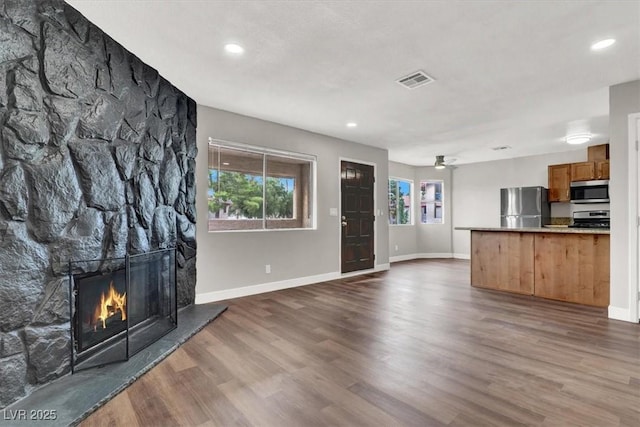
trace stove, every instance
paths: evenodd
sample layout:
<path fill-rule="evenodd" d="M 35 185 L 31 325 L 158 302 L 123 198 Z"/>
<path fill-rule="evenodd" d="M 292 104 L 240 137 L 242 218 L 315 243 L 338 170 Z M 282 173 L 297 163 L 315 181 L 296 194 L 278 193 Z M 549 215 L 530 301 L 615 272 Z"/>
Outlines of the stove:
<path fill-rule="evenodd" d="M 575 228 L 585 228 L 606 229 L 610 228 L 610 210 L 595 210 L 593 211 L 578 211 L 573 213 L 573 223 L 568 227 Z"/>

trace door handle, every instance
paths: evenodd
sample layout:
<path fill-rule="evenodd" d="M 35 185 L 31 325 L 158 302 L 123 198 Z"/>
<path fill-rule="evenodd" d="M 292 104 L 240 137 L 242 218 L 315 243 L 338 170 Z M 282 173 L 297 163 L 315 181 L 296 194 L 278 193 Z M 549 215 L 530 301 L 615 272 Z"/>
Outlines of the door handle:
<path fill-rule="evenodd" d="M 347 222 L 346 221 L 342 221 L 341 223 L 342 227 L 346 227 L 347 226 Z"/>

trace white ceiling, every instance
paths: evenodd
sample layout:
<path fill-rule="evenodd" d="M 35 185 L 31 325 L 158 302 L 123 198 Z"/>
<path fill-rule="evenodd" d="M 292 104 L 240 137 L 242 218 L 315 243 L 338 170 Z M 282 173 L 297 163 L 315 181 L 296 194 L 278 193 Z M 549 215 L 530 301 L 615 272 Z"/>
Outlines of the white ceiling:
<path fill-rule="evenodd" d="M 594 143 L 608 142 L 608 86 L 640 78 L 640 1 L 315 1 L 97 1 L 67 0 L 70 4 L 199 103 L 389 150 L 390 160 L 416 165 L 432 165 L 437 154 L 458 158 L 457 164 L 575 149 L 562 141 L 569 126 L 578 120 L 589 127 Z M 394 80 L 421 69 L 437 81 L 409 91 Z M 592 42 L 612 37 L 618 42 L 609 49 L 596 53 L 589 50 Z M 243 56 L 231 56 L 222 49 L 227 42 L 239 43 L 247 50 Z M 509 144 L 513 149 L 495 152 L 490 148 Z M 347 121 L 357 121 L 358 128 L 346 128 Z"/>

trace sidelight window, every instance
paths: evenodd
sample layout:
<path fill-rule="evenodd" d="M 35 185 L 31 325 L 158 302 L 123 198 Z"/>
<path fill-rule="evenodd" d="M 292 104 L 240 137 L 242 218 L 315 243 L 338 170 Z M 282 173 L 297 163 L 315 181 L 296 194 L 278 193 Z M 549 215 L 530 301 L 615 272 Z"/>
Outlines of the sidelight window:
<path fill-rule="evenodd" d="M 211 140 L 208 149 L 208 217 L 209 231 L 284 229 L 306 229 L 314 227 L 312 196 L 316 158 L 311 156 Z"/>
<path fill-rule="evenodd" d="M 413 220 L 411 212 L 412 200 L 413 181 L 394 178 L 389 178 L 389 223 L 392 225 L 413 225 Z"/>
<path fill-rule="evenodd" d="M 420 194 L 421 224 L 443 224 L 443 181 L 435 180 L 428 181 L 420 181 Z"/>

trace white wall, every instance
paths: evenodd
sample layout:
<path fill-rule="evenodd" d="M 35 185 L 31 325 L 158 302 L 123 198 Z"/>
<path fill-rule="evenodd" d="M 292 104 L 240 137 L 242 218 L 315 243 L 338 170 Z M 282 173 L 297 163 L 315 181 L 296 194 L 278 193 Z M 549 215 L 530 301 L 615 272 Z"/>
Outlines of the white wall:
<path fill-rule="evenodd" d="M 264 291 L 271 289 L 262 285 L 275 282 L 283 286 L 297 284 L 316 278 L 326 280 L 340 273 L 340 216 L 329 216 L 329 208 L 340 208 L 339 190 L 340 176 L 339 161 L 340 157 L 376 164 L 376 206 L 384 215 L 377 218 L 375 230 L 376 242 L 376 265 L 385 268 L 388 264 L 388 232 L 387 205 L 388 155 L 387 151 L 233 113 L 198 105 L 198 117 L 197 138 L 199 151 L 196 162 L 197 216 L 197 239 L 198 243 L 196 301 L 203 302 Z M 207 151 L 209 137 L 224 140 L 309 154 L 317 155 L 317 224 L 318 230 L 296 230 L 209 233 L 207 225 Z M 265 264 L 271 264 L 271 274 L 265 274 Z"/>
<path fill-rule="evenodd" d="M 629 180 L 628 155 L 629 151 L 628 118 L 629 114 L 640 112 L 640 79 L 610 87 L 610 159 L 611 164 L 610 179 L 611 214 L 611 284 L 609 316 L 623 320 L 632 320 L 629 316 L 630 303 L 629 294 L 629 287 L 634 285 L 637 290 L 637 283 L 632 283 L 632 277 L 629 272 L 629 235 L 637 231 L 629 228 L 629 205 L 628 196 Z"/>
<path fill-rule="evenodd" d="M 587 149 L 585 145 L 572 151 L 471 164 L 460 165 L 453 171 L 452 198 L 453 227 L 500 227 L 500 188 L 528 186 L 542 186 L 548 188 L 548 165 L 587 161 Z M 453 253 L 470 255 L 470 231 L 453 230 Z M 569 204 L 559 204 L 553 203 L 551 216 L 571 216 L 571 208 Z"/>
<path fill-rule="evenodd" d="M 438 170 L 433 167 L 416 167 L 395 162 L 389 162 L 389 177 L 408 179 L 414 181 L 414 189 L 412 213 L 414 220 L 414 225 L 389 225 L 389 254 L 391 262 L 422 257 L 452 257 L 451 214 L 451 190 L 451 168 Z M 444 224 L 421 224 L 420 201 L 420 181 L 427 180 L 443 180 L 444 214 Z"/>
<path fill-rule="evenodd" d="M 433 256 L 448 255 L 452 254 L 452 207 L 451 209 L 452 191 L 451 181 L 452 173 L 452 169 L 448 168 L 442 169 L 436 169 L 433 167 L 417 167 L 415 173 L 417 186 L 421 181 L 430 180 L 439 180 L 443 181 L 443 224 L 422 224 L 418 222 L 417 230 L 417 249 L 418 253 L 424 256 Z M 420 219 L 419 204 L 418 202 L 417 218 Z"/>

